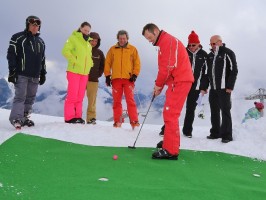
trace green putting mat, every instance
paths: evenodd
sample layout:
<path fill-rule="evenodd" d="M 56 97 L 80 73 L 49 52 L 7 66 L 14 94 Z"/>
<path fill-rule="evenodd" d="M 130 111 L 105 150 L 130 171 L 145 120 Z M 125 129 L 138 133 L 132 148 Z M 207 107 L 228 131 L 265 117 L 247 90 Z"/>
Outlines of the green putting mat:
<path fill-rule="evenodd" d="M 158 160 L 152 160 L 151 155 L 154 149 L 148 148 L 141 148 L 133 149 L 113 147 L 98 147 L 81 145 L 22 134 L 18 134 L 0 145 L 0 200 L 99 200 L 166 200 L 170 199 L 187 200 L 251 200 L 261 200 L 266 198 L 266 162 L 224 153 L 182 150 L 178 161 Z M 118 160 L 113 160 L 114 154 L 118 155 Z"/>

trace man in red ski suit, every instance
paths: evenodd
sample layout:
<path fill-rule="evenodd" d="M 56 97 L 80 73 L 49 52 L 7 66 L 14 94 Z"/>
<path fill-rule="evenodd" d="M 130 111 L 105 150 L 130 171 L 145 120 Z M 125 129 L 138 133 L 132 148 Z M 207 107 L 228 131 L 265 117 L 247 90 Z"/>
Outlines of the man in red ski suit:
<path fill-rule="evenodd" d="M 181 111 L 194 79 L 188 55 L 186 49 L 182 43 L 176 38 L 164 31 L 159 29 L 155 24 L 150 23 L 144 26 L 142 33 L 145 38 L 155 46 L 159 46 L 158 55 L 158 72 L 154 88 L 154 95 L 157 96 L 160 94 L 164 86 L 167 84 L 168 88 L 166 91 L 166 98 L 164 106 L 163 115 L 165 127 L 165 132 L 163 144 L 162 149 L 157 151 L 152 154 L 152 159 L 162 159 L 177 160 L 179 154 L 180 140 L 179 119 Z"/>

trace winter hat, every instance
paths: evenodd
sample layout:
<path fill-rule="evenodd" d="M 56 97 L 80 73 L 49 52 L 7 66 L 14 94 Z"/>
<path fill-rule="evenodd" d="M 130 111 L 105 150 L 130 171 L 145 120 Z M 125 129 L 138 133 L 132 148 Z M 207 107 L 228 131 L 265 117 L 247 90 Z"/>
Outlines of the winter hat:
<path fill-rule="evenodd" d="M 259 109 L 264 109 L 264 107 L 263 103 L 258 102 L 254 102 L 256 108 Z"/>
<path fill-rule="evenodd" d="M 188 44 L 195 43 L 195 44 L 200 43 L 200 41 L 198 35 L 193 31 L 191 31 L 191 33 L 188 37 Z"/>

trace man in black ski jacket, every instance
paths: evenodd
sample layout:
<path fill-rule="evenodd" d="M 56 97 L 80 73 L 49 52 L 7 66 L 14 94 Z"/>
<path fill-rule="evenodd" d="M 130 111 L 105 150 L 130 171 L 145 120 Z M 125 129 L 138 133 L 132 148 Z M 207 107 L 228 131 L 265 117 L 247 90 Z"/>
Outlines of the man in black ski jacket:
<path fill-rule="evenodd" d="M 206 139 L 213 139 L 222 138 L 222 143 L 227 143 L 233 140 L 232 133 L 231 102 L 231 94 L 234 88 L 238 72 L 237 64 L 235 54 L 233 51 L 225 47 L 225 44 L 222 43 L 222 39 L 220 35 L 215 35 L 210 38 L 211 51 L 208 55 L 208 68 L 207 72 L 208 76 L 208 80 L 207 84 L 210 84 L 209 100 L 211 113 L 211 122 L 212 126 L 210 130 L 210 134 Z M 220 119 L 220 111 L 222 116 L 222 119 Z"/>
<path fill-rule="evenodd" d="M 195 114 L 195 110 L 197 105 L 197 101 L 200 93 L 202 96 L 207 93 L 207 87 L 205 83 L 205 79 L 207 78 L 206 74 L 207 64 L 207 55 L 206 51 L 203 50 L 198 36 L 193 30 L 190 35 L 188 37 L 188 41 L 187 50 L 192 68 L 193 73 L 195 82 L 193 83 L 187 98 L 186 105 L 186 111 L 183 128 L 183 135 L 189 138 L 193 137 L 192 136 L 193 125 Z"/>
<path fill-rule="evenodd" d="M 207 77 L 206 73 L 207 65 L 207 56 L 208 54 L 202 48 L 198 35 L 194 32 L 196 31 L 192 31 L 188 37 L 188 44 L 186 49 L 189 57 L 194 77 L 194 82 L 192 85 L 187 98 L 186 103 L 186 111 L 183 128 L 183 135 L 189 138 L 193 137 L 192 136 L 194 117 L 195 119 L 195 112 L 197 104 L 197 102 L 200 93 L 202 96 L 207 93 L 207 89 L 206 80 L 205 80 Z M 165 126 L 163 126 L 159 135 L 162 136 L 164 135 L 164 130 Z"/>
<path fill-rule="evenodd" d="M 32 110 L 32 106 L 34 103 L 38 87 L 38 84 L 43 85 L 46 79 L 45 50 L 45 45 L 43 40 L 39 37 L 40 33 L 41 21 L 38 17 L 34 16 L 29 16 L 26 20 L 26 27 L 24 31 L 14 34 L 11 38 L 7 52 L 7 56 L 9 71 L 8 81 L 13 83 L 15 88 L 15 94 L 11 111 L 9 119 L 12 125 L 19 129 L 23 126 L 34 126 L 34 122 L 28 118 Z"/>

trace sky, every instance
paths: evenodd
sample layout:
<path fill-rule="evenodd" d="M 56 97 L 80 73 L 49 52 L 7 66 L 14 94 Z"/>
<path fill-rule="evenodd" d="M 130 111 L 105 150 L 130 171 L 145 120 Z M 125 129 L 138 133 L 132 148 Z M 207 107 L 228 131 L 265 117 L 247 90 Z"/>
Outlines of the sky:
<path fill-rule="evenodd" d="M 61 53 L 64 43 L 74 30 L 77 30 L 82 22 L 87 21 L 92 25 L 91 31 L 98 32 L 102 38 L 100 49 L 106 54 L 109 48 L 117 42 L 116 37 L 117 32 L 122 29 L 127 30 L 129 34 L 129 42 L 137 48 L 140 56 L 142 65 L 141 72 L 136 82 L 136 92 L 141 91 L 147 95 L 152 93 L 154 83 L 157 73 L 157 49 L 148 42 L 142 35 L 142 29 L 146 24 L 151 22 L 156 24 L 162 29 L 175 36 L 186 45 L 188 40 L 188 36 L 193 29 L 198 35 L 204 50 L 209 53 L 210 36 L 220 34 L 226 46 L 235 52 L 239 71 L 234 91 L 232 95 L 234 109 L 235 105 L 234 101 L 254 93 L 260 88 L 266 88 L 265 73 L 266 75 L 266 58 L 263 54 L 266 44 L 264 38 L 266 35 L 266 1 L 262 0 L 205 0 L 201 1 L 195 0 L 185 1 L 167 0 L 161 1 L 157 0 L 133 1 L 112 0 L 108 1 L 104 0 L 92 1 L 84 0 L 68 1 L 58 0 L 54 1 L 48 0 L 45 1 L 27 0 L 22 1 L 12 0 L 1 2 L 0 13 L 1 34 L 0 41 L 0 77 L 7 77 L 8 73 L 8 67 L 6 58 L 6 54 L 10 38 L 15 33 L 24 30 L 25 26 L 25 19 L 30 15 L 36 15 L 42 20 L 41 35 L 46 44 L 47 80 L 43 86 L 40 86 L 38 92 L 50 92 L 52 87 L 61 90 L 67 90 L 66 71 L 67 63 Z M 62 106 L 54 96 L 50 95 L 49 103 L 43 106 L 43 110 L 48 111 L 54 108 L 48 105 Z M 103 102 L 97 102 L 99 113 L 103 113 L 106 108 Z M 100 83 L 104 84 L 105 78 L 101 76 Z M 84 103 L 84 109 L 86 109 L 86 97 Z M 242 116 L 246 109 L 238 115 Z M 112 114 L 110 109 L 109 119 Z"/>
<path fill-rule="evenodd" d="M 26 134 L 40 136 L 40 137 L 57 139 L 58 140 L 80 144 L 95 146 L 102 146 L 125 147 L 132 146 L 134 143 L 138 134 L 139 136 L 135 146 L 137 147 L 155 147 L 158 142 L 162 140 L 162 137 L 158 135 L 160 131 L 161 125 L 153 125 L 146 123 L 142 126 L 141 132 L 139 132 L 141 127 L 136 128 L 133 131 L 129 123 L 124 123 L 121 128 L 112 128 L 113 122 L 97 121 L 96 125 L 67 124 L 63 122 L 63 118 L 37 114 L 32 114 L 31 119 L 35 121 L 35 127 L 23 127 L 21 132 Z M 210 140 L 206 139 L 209 128 L 209 124 L 194 126 L 193 138 L 188 138 L 182 135 L 181 136 L 181 149 L 180 154 L 182 154 L 182 149 L 222 152 L 255 158 L 261 160 L 266 160 L 266 147 L 265 143 L 266 139 L 266 134 L 265 130 L 266 118 L 261 118 L 257 120 L 253 119 L 247 120 L 246 124 L 236 123 L 233 127 L 233 135 L 234 141 L 230 142 L 226 144 L 222 143 L 220 139 L 214 140 Z M 0 145 L 18 132 L 7 122 L 9 111 L 4 109 L 0 109 Z M 179 129 L 183 129 L 181 125 Z"/>
<path fill-rule="evenodd" d="M 0 62 L 1 68 L 0 76 L 7 76 L 7 66 L 6 55 L 8 44 L 12 34 L 21 31 L 25 28 L 25 19 L 30 15 L 37 15 L 42 21 L 41 36 L 46 43 L 47 71 L 47 87 L 51 86 L 60 87 L 66 87 L 65 69 L 67 64 L 61 53 L 64 43 L 71 33 L 78 28 L 83 21 L 88 21 L 92 26 L 92 31 L 98 32 L 102 39 L 101 48 L 106 55 L 109 48 L 117 42 L 116 37 L 118 30 L 124 29 L 128 31 L 129 35 L 129 42 L 137 47 L 141 58 L 142 68 L 141 73 L 136 83 L 137 89 L 142 90 L 148 93 L 152 90 L 157 71 L 157 50 L 141 35 L 142 29 L 146 24 L 152 22 L 179 39 L 186 45 L 188 36 L 193 29 L 199 35 L 201 43 L 205 51 L 209 52 L 209 40 L 212 35 L 217 34 L 221 35 L 226 46 L 235 52 L 239 69 L 239 73 L 236 84 L 235 92 L 242 95 L 247 95 L 255 91 L 259 88 L 266 88 L 266 83 L 264 77 L 266 73 L 265 60 L 265 56 L 258 54 L 258 52 L 263 52 L 266 44 L 264 40 L 266 33 L 266 2 L 262 0 L 226 0 L 222 1 L 216 0 L 205 0 L 201 1 L 195 0 L 187 1 L 163 0 L 165 1 L 153 0 L 147 0 L 143 1 L 139 0 L 131 1 L 114 0 L 106 1 L 104 0 L 92 1 L 85 0 L 67 1 L 60 0 L 54 1 L 49 0 L 45 1 L 23 0 L 25 1 L 10 0 L 1 2 L 0 13 L 1 34 L 0 41 Z M 145 81 L 146 88 L 142 88 Z M 100 81 L 104 81 L 103 77 Z"/>

